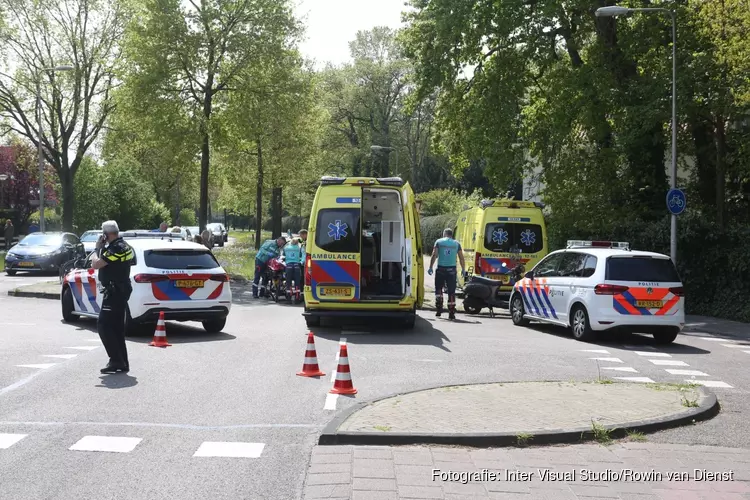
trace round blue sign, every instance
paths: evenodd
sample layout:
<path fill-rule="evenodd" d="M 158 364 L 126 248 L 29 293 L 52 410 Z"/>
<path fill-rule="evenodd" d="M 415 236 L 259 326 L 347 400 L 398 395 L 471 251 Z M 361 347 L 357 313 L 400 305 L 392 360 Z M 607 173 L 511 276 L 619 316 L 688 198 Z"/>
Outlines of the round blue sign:
<path fill-rule="evenodd" d="M 667 206 L 669 212 L 674 215 L 678 215 L 685 211 L 686 207 L 686 197 L 685 192 L 677 188 L 673 188 L 668 191 L 666 198 Z"/>

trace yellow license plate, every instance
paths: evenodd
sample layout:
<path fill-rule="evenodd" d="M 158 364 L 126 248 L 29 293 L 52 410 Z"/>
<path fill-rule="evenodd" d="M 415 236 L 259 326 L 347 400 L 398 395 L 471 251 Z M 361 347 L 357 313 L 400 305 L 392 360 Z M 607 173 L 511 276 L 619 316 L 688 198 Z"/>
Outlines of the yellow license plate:
<path fill-rule="evenodd" d="M 204 280 L 175 280 L 175 287 L 180 288 L 200 288 L 204 287 Z"/>
<path fill-rule="evenodd" d="M 637 300 L 635 305 L 639 308 L 662 308 L 664 305 L 663 301 L 645 300 Z"/>
<path fill-rule="evenodd" d="M 510 277 L 508 275 L 496 274 L 489 274 L 486 276 L 490 279 L 501 281 L 503 283 L 507 283 L 510 281 Z"/>
<path fill-rule="evenodd" d="M 350 297 L 353 289 L 346 287 L 321 287 L 321 295 L 325 296 L 344 297 Z"/>
<path fill-rule="evenodd" d="M 19 265 L 17 266 L 22 267 L 34 267 L 34 263 L 30 262 L 21 262 L 17 264 Z"/>

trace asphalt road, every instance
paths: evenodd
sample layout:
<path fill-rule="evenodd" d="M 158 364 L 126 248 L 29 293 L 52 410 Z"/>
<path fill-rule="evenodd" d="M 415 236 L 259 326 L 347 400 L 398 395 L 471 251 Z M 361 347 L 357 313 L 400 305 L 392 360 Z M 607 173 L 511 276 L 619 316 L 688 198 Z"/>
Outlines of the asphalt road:
<path fill-rule="evenodd" d="M 600 377 L 645 377 L 656 382 L 679 382 L 693 378 L 732 386 L 715 388 L 724 409 L 720 415 L 709 422 L 649 436 L 649 441 L 750 447 L 745 417 L 750 405 L 750 347 L 729 347 L 742 342 L 702 340 L 700 333 L 681 336 L 676 344 L 665 348 L 654 346 L 648 337 L 629 336 L 590 344 L 576 342 L 560 328 L 514 328 L 508 317 L 460 317 L 458 321 L 436 320 L 431 312 L 423 312 L 414 332 L 406 332 L 372 324 L 323 327 L 315 330 L 318 359 L 326 376 L 319 379 L 296 377 L 303 360 L 307 331 L 298 307 L 241 300 L 233 309 L 223 334 L 207 335 L 197 325 L 169 323 L 166 331 L 172 346 L 165 349 L 149 347 L 150 336 L 128 339 L 131 374 L 100 376 L 106 357 L 90 320 L 74 325 L 62 324 L 57 301 L 8 297 L 7 292 L 22 277 L 0 277 L 0 425 L 0 499 L 71 499 L 290 499 L 299 497 L 311 451 L 319 432 L 336 411 L 355 403 L 399 392 L 449 384 L 519 380 L 591 380 Z M 355 397 L 328 397 L 340 341 L 346 338 L 353 381 L 359 392 Z M 246 454 L 251 457 L 215 457 L 193 456 L 213 446 L 219 455 Z M 665 370 L 696 370 L 706 375 L 673 375 Z M 70 450 L 88 446 L 99 449 L 114 446 L 119 452 Z M 95 437 L 132 438 L 109 441 Z"/>

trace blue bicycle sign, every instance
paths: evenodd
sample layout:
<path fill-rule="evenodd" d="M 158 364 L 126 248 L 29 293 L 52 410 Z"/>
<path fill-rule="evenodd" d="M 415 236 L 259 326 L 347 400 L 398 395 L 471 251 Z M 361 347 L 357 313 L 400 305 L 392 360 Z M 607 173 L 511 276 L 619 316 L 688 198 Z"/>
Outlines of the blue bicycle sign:
<path fill-rule="evenodd" d="M 666 197 L 667 207 L 669 212 L 674 215 L 678 215 L 682 213 L 686 208 L 686 196 L 683 190 L 675 188 L 669 190 Z"/>

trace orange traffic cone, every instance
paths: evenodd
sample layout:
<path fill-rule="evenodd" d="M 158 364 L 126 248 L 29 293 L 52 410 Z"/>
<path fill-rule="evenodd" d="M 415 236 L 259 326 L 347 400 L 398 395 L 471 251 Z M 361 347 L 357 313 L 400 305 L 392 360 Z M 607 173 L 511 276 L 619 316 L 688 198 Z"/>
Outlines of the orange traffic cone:
<path fill-rule="evenodd" d="M 154 335 L 152 342 L 148 345 L 158 347 L 165 347 L 172 345 L 168 343 L 166 335 L 166 329 L 164 316 L 164 312 L 161 310 L 159 317 Z"/>
<path fill-rule="evenodd" d="M 302 370 L 296 374 L 299 376 L 312 377 L 316 377 L 326 375 L 320 369 L 318 364 L 315 346 L 314 343 L 314 333 L 309 332 L 307 341 L 307 345 Z"/>
<path fill-rule="evenodd" d="M 348 353 L 346 344 L 341 344 L 338 367 L 337 366 L 336 376 L 333 388 L 328 392 L 331 394 L 341 394 L 348 395 L 357 393 L 357 390 L 353 386 L 348 359 Z"/>

